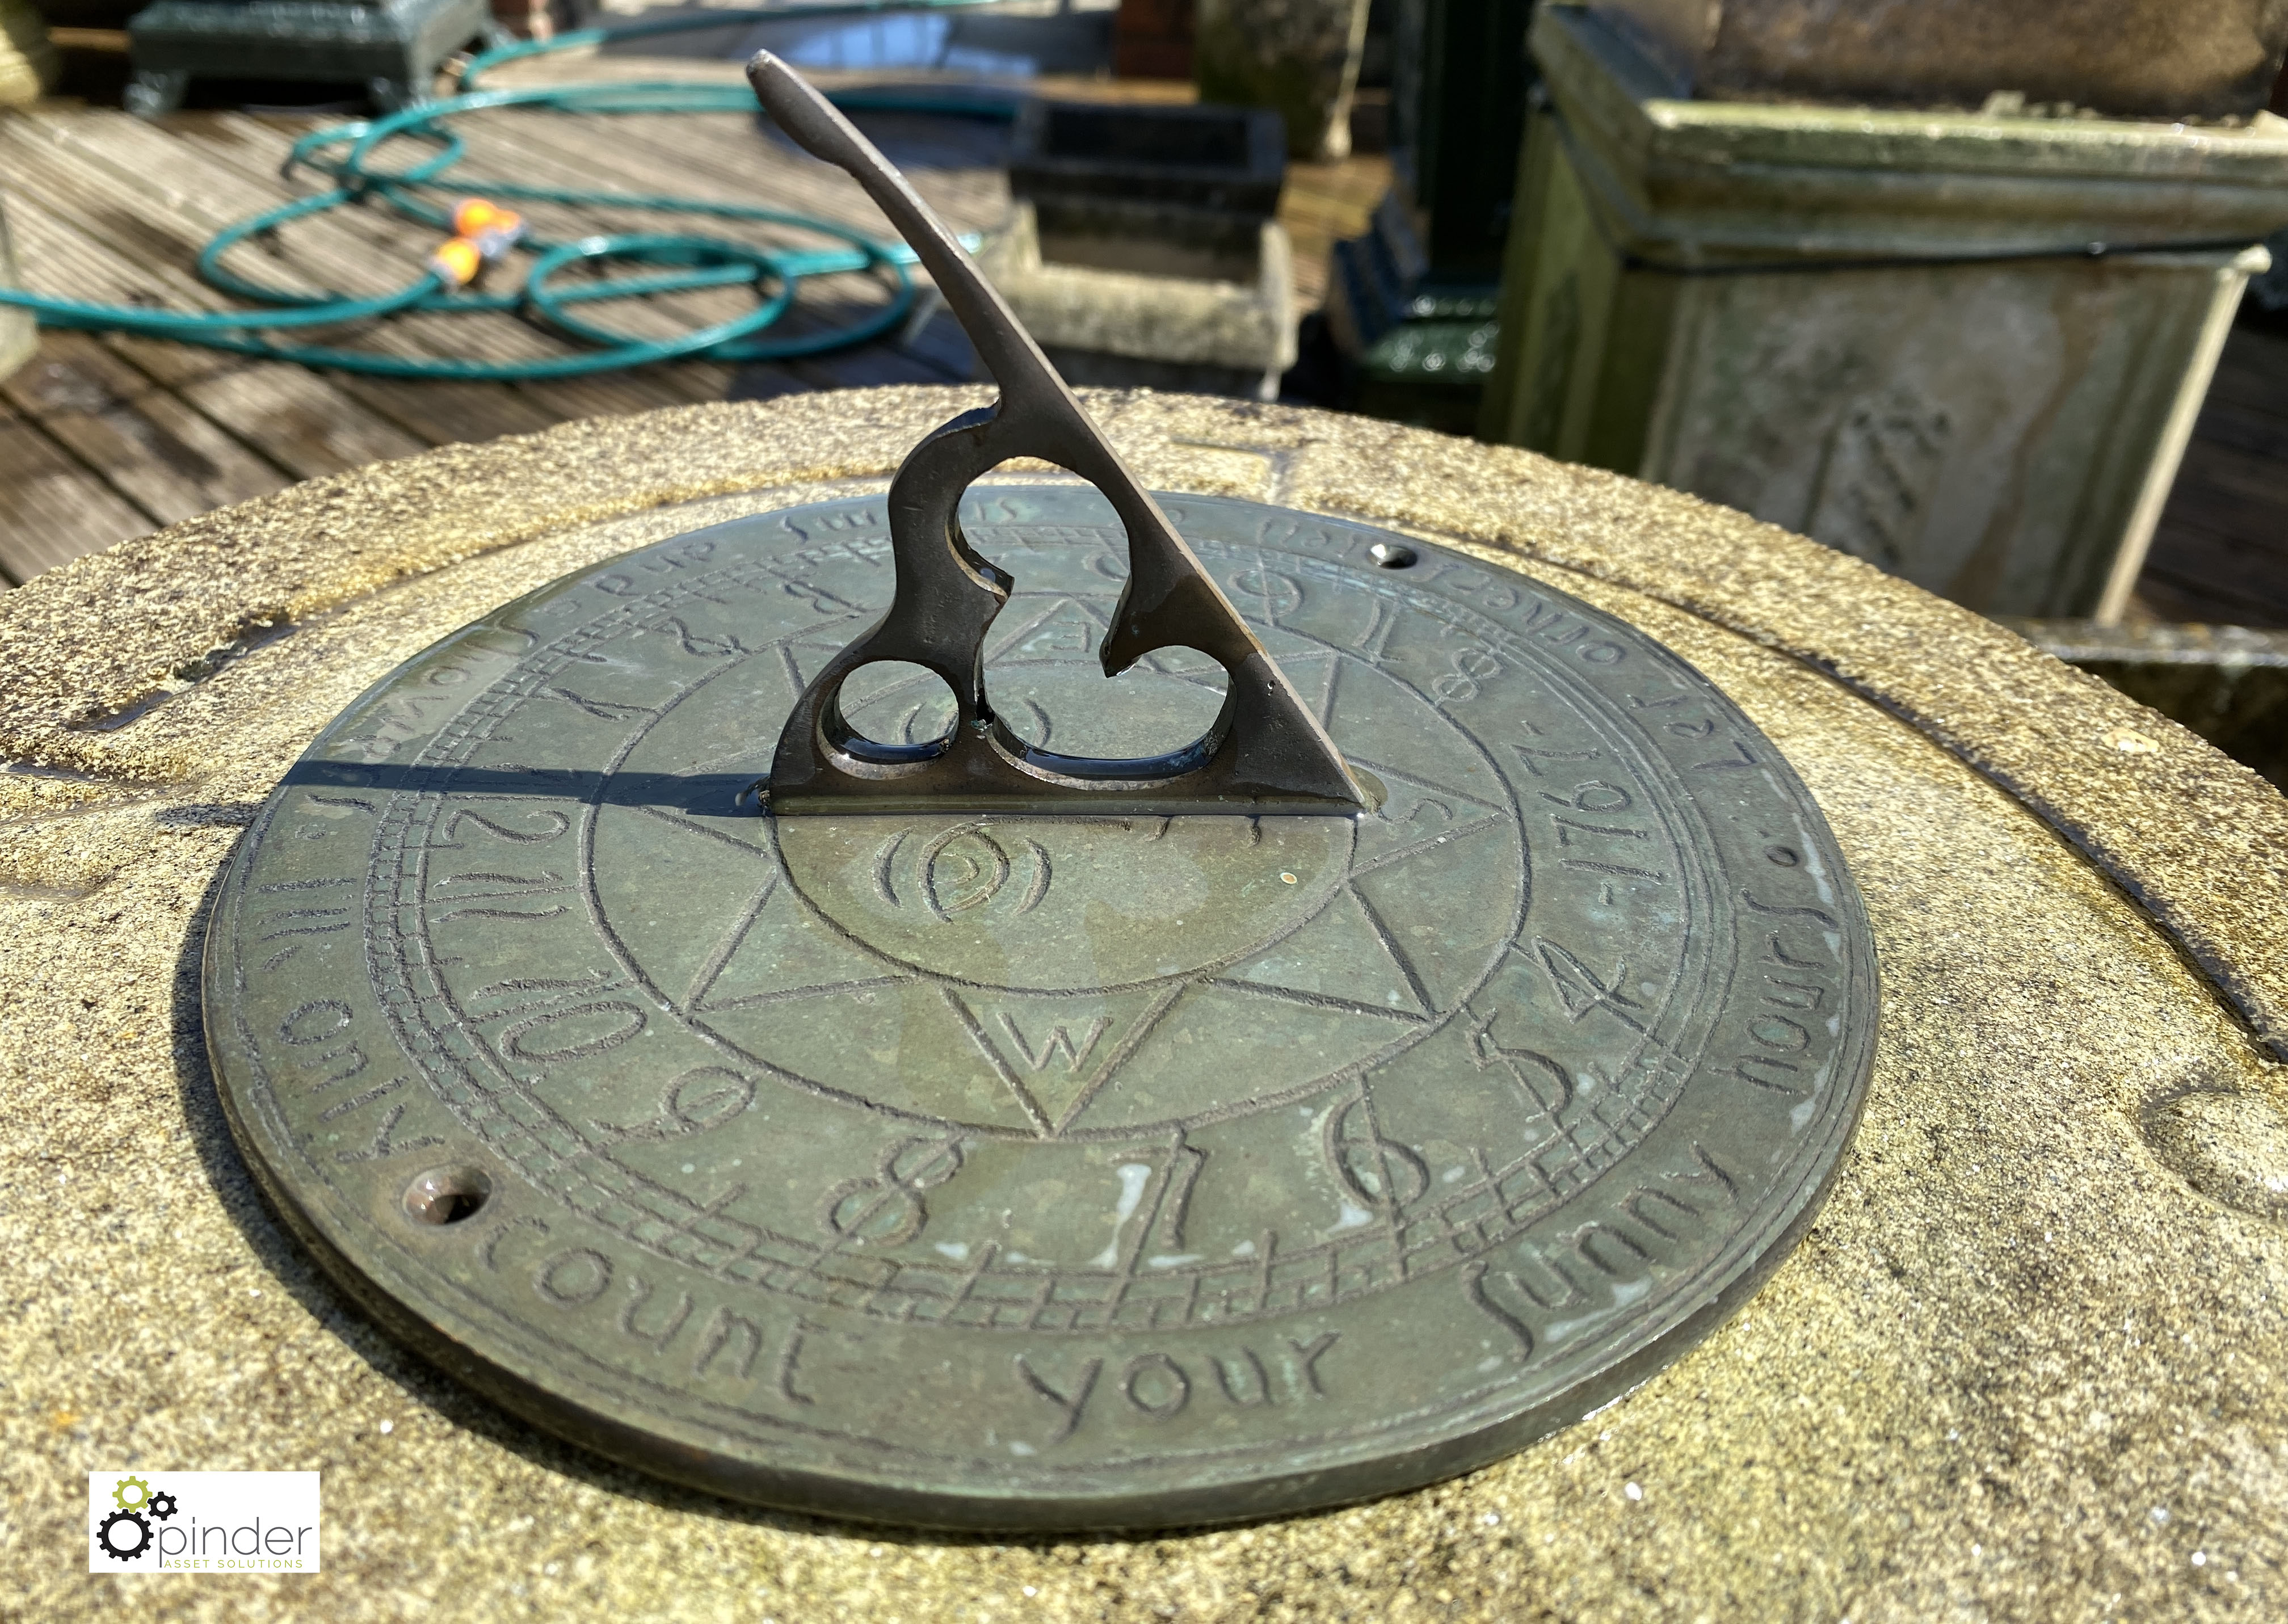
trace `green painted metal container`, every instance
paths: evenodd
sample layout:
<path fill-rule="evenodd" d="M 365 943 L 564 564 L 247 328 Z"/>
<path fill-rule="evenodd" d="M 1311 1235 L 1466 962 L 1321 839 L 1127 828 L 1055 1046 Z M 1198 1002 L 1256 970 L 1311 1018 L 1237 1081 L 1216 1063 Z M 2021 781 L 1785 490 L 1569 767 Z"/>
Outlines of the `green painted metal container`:
<path fill-rule="evenodd" d="M 128 110 L 150 118 L 179 107 L 191 80 L 201 78 L 250 79 L 363 85 L 377 106 L 387 111 L 428 98 L 432 80 L 446 59 L 477 39 L 489 37 L 495 27 L 488 0 L 386 0 L 372 5 L 330 0 L 157 0 L 128 21 L 133 78 L 124 95 Z"/>
<path fill-rule="evenodd" d="M 1331 335 L 1346 363 L 1347 406 L 1368 415 L 1464 434 L 1473 431 L 1494 360 L 1498 279 L 1512 206 L 1515 168 L 1533 67 L 1523 48 L 1534 0 L 1399 0 L 1394 37 L 1392 184 L 1365 235 L 1334 246 L 1325 313 Z"/>

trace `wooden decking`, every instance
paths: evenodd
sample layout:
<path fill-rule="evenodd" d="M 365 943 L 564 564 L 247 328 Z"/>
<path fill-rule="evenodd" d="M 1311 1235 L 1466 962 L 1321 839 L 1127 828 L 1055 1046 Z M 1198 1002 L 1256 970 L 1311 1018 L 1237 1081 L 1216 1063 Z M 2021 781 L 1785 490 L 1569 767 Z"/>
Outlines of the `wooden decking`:
<path fill-rule="evenodd" d="M 549 383 L 410 382 L 309 370 L 162 342 L 48 330 L 34 360 L 0 386 L 0 573 L 10 585 L 115 541 L 294 482 L 445 442 L 483 440 L 583 417 L 813 389 L 966 379 L 972 357 L 957 327 L 942 314 L 917 331 L 807 360 L 739 365 L 679 363 Z M 295 138 L 339 118 L 194 111 L 151 126 L 111 109 L 50 104 L 0 117 L 0 182 L 25 284 L 40 292 L 193 310 L 230 306 L 195 275 L 195 255 L 218 228 L 316 183 L 282 183 L 278 170 Z M 669 115 L 586 118 L 520 110 L 481 113 L 458 122 L 472 147 L 459 174 L 513 176 L 536 184 L 689 195 L 799 211 L 886 238 L 887 225 L 846 175 L 796 150 L 752 115 Z M 378 205 L 339 209 L 238 251 L 231 263 L 243 274 L 295 287 L 374 294 L 405 283 L 438 237 Z M 957 231 L 991 229 L 1007 211 L 1004 126 L 976 119 L 878 113 L 859 120 Z M 1319 303 L 1331 242 L 1360 230 L 1388 174 L 1379 158 L 1294 167 L 1283 213 L 1297 242 L 1297 293 L 1306 309 Z M 573 348 L 512 315 L 393 317 L 359 335 L 326 335 L 392 354 L 507 359 L 567 353 Z M 822 245 L 798 232 L 615 210 L 536 210 L 535 227 L 559 240 L 598 230 L 704 230 L 768 243 Z M 610 321 L 662 334 L 729 316 L 751 297 L 728 291 L 614 306 Z M 808 283 L 781 335 L 840 322 L 886 296 L 876 280 L 853 275 Z M 551 58 L 547 77 L 735 79 L 730 62 Z M 1053 94 L 1122 95 L 1116 84 L 1046 82 Z M 1163 100 L 1180 88 L 1152 86 L 1140 94 Z"/>
<path fill-rule="evenodd" d="M 2269 628 L 2288 627 L 2288 338 L 2243 325 L 2230 335 L 2137 588 L 2140 609 L 2157 619 Z"/>

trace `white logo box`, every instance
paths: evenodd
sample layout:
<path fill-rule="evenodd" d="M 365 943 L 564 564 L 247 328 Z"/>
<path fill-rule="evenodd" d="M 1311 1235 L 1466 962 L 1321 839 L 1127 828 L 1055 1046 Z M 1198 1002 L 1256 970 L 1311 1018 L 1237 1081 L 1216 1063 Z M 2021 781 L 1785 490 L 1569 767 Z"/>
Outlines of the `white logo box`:
<path fill-rule="evenodd" d="M 316 1573 L 320 1571 L 320 1473 L 312 1471 L 187 1472 L 121 1469 L 89 1474 L 86 1529 L 89 1572 Z"/>

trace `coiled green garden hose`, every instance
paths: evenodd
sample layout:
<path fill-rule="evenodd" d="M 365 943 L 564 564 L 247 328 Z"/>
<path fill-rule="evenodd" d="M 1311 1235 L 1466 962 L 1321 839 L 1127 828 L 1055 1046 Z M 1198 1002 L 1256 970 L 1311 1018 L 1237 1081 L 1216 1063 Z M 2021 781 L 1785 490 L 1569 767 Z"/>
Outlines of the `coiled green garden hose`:
<path fill-rule="evenodd" d="M 687 358 L 733 362 L 796 358 L 860 344 L 897 327 L 913 310 L 912 253 L 902 244 L 883 244 L 840 223 L 783 211 L 682 196 L 552 187 L 456 175 L 466 144 L 446 125 L 461 114 L 520 106 L 598 115 L 644 113 L 759 112 L 746 87 L 667 83 L 593 84 L 508 90 L 482 89 L 481 75 L 511 60 L 580 47 L 746 22 L 966 8 L 992 0 L 861 0 L 750 11 L 719 11 L 616 28 L 584 29 L 481 52 L 461 72 L 458 95 L 305 135 L 291 147 L 283 170 L 313 169 L 334 182 L 328 189 L 264 211 L 222 229 L 201 251 L 195 267 L 210 286 L 261 308 L 191 314 L 83 302 L 0 286 L 0 303 L 29 310 L 43 326 L 163 338 L 302 365 L 383 377 L 460 381 L 524 381 L 572 377 Z M 846 249 L 804 251 L 767 249 L 705 235 L 609 234 L 559 243 L 527 236 L 519 245 L 536 255 L 518 293 L 461 291 L 458 278 L 438 262 L 397 291 L 365 298 L 300 292 L 257 282 L 225 267 L 222 259 L 244 240 L 344 205 L 375 200 L 449 234 L 456 228 L 454 200 L 474 195 L 491 201 L 594 206 L 783 225 L 841 240 Z M 400 312 L 514 312 L 594 348 L 560 356 L 506 362 L 409 356 L 286 342 L 266 336 L 368 321 Z M 576 305 L 741 284 L 755 286 L 759 302 L 743 314 L 668 338 L 635 338 L 573 313 Z M 768 338 L 805 277 L 870 270 L 890 278 L 892 299 L 859 320 L 799 338 Z M 837 99 L 846 107 L 1013 118 L 1013 100 L 949 97 L 900 90 L 859 92 Z M 379 167 L 375 155 L 399 139 L 433 144 L 435 154 L 401 170 Z M 568 267 L 606 262 L 654 267 L 648 274 L 559 282 Z"/>

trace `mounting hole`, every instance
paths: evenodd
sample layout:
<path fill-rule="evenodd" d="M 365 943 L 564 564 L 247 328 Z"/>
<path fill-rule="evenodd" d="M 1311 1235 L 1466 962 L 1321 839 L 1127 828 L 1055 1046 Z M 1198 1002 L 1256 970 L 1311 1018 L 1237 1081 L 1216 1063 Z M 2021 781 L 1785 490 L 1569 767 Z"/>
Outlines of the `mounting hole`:
<path fill-rule="evenodd" d="M 1418 561 L 1419 555 L 1416 550 L 1404 545 L 1392 542 L 1376 542 L 1368 548 L 1368 556 L 1378 567 L 1387 569 L 1402 569 L 1411 567 Z"/>
<path fill-rule="evenodd" d="M 492 1193 L 489 1177 L 480 1168 L 463 1166 L 434 1169 L 422 1174 L 409 1185 L 402 1201 L 407 1214 L 417 1222 L 436 1226 L 449 1226 L 465 1222 L 483 1208 Z"/>
<path fill-rule="evenodd" d="M 876 661 L 856 669 L 845 681 L 838 699 L 845 721 L 865 741 L 895 749 L 930 748 L 951 737 L 958 712 L 953 690 L 935 672 L 918 664 L 901 661 Z"/>

